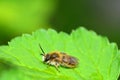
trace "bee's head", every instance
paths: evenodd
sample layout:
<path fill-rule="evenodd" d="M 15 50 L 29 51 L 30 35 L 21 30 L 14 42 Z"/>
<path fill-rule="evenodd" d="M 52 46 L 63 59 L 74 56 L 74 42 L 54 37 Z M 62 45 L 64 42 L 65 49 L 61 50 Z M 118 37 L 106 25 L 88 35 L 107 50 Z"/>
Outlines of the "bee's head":
<path fill-rule="evenodd" d="M 43 62 L 47 62 L 50 58 L 50 55 L 49 54 L 45 54 L 45 53 L 41 46 L 39 45 L 42 52 L 40 55 L 42 55 L 42 60 Z"/>
<path fill-rule="evenodd" d="M 48 62 L 50 59 L 50 54 L 44 54 L 46 55 L 42 55 L 42 61 L 44 62 Z"/>

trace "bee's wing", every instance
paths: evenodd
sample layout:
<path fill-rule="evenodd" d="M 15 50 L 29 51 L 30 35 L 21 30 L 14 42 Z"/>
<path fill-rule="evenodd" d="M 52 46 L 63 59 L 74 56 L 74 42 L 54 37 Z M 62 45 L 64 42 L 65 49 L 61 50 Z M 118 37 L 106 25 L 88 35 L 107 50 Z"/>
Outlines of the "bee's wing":
<path fill-rule="evenodd" d="M 70 57 L 70 63 L 73 64 L 77 65 L 78 63 L 78 59 L 75 57 Z"/>

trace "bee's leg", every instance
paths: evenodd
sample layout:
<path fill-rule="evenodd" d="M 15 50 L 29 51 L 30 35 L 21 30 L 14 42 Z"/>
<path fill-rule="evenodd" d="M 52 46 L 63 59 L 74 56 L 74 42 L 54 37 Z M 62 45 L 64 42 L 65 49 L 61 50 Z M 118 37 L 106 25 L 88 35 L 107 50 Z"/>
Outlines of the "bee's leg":
<path fill-rule="evenodd" d="M 47 64 L 47 68 L 51 67 L 50 66 L 50 64 Z"/>
<path fill-rule="evenodd" d="M 50 65 L 51 61 L 50 63 L 47 63 L 47 68 L 51 66 L 51 63 Z"/>
<path fill-rule="evenodd" d="M 59 72 L 60 72 L 58 68 L 58 67 L 55 66 L 56 70 Z"/>
<path fill-rule="evenodd" d="M 50 62 L 52 61 L 50 61 L 45 64 L 47 64 L 47 68 L 50 67 Z"/>
<path fill-rule="evenodd" d="M 58 68 L 59 67 L 59 63 L 56 62 L 55 67 L 58 72 L 60 72 Z"/>

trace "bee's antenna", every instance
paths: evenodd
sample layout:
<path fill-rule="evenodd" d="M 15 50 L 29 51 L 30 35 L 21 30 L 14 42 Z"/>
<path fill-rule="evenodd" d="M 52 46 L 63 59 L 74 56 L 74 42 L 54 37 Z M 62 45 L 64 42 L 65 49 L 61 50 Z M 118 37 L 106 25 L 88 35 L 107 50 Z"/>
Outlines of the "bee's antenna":
<path fill-rule="evenodd" d="M 42 54 L 40 55 L 45 55 L 45 53 L 40 44 L 39 43 L 40 50 L 41 48 Z"/>

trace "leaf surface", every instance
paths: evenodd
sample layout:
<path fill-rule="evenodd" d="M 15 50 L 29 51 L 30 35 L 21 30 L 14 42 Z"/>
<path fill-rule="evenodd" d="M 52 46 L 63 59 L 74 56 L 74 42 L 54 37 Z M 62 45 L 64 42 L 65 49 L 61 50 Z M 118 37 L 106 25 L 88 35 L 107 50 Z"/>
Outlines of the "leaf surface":
<path fill-rule="evenodd" d="M 74 29 L 70 35 L 63 32 L 60 32 L 58 33 L 54 30 L 53 29 L 45 30 L 42 29 L 32 33 L 32 35 L 27 34 L 23 34 L 21 37 L 17 37 L 9 42 L 9 46 L 1 46 L 0 49 L 0 58 L 5 60 L 9 61 L 17 67 L 19 73 L 21 73 L 25 78 L 27 75 L 28 80 L 54 80 L 117 80 L 117 79 L 119 75 L 119 65 L 120 60 L 118 57 L 118 49 L 115 43 L 110 43 L 106 37 L 101 37 L 103 36 L 98 35 L 94 32 L 93 31 L 89 31 L 82 27 L 81 27 L 76 30 L 75 31 Z M 53 66 L 47 67 L 47 65 L 42 63 L 42 56 L 39 54 L 42 53 L 39 47 L 39 43 L 40 44 L 46 53 L 56 51 L 66 52 L 66 53 L 79 59 L 79 64 L 77 68 L 71 69 L 66 68 L 62 67 L 59 67 L 60 72 L 57 71 Z"/>

